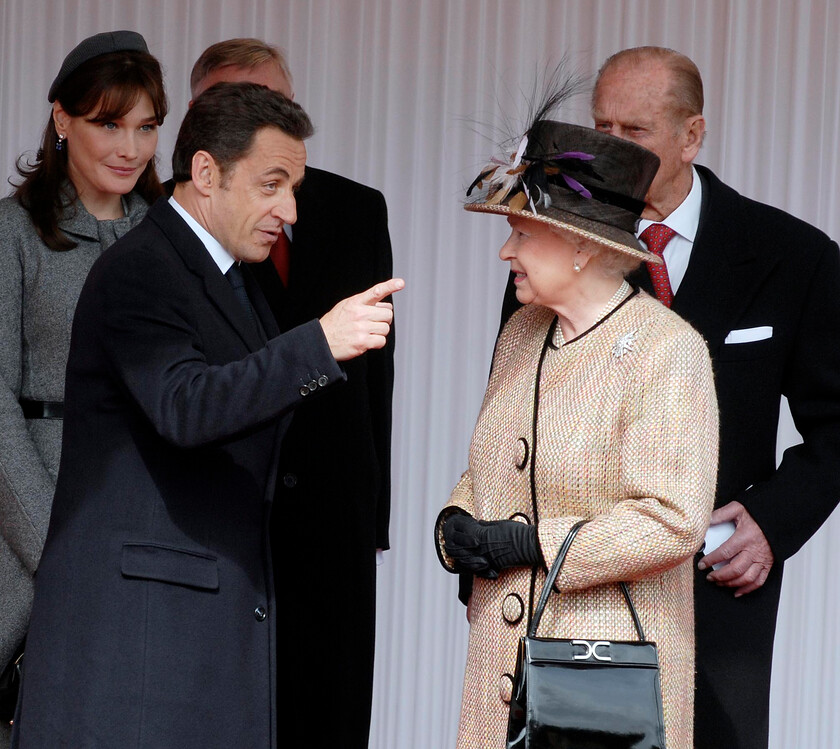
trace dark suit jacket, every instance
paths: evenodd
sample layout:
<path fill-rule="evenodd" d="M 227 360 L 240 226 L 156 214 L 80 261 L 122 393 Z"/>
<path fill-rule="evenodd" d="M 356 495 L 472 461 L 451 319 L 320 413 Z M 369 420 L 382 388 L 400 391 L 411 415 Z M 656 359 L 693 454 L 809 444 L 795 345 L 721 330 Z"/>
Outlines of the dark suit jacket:
<path fill-rule="evenodd" d="M 163 199 L 153 206 L 145 220 L 104 254 L 92 268 L 76 310 L 68 368 L 62 458 L 49 533 L 38 574 L 21 704 L 15 727 L 21 747 L 275 747 L 275 601 L 266 521 L 274 487 L 278 443 L 291 409 L 344 379 L 315 320 L 263 344 L 228 283 L 193 232 Z M 269 336 L 277 332 L 266 303 L 252 283 L 254 306 Z"/>
<path fill-rule="evenodd" d="M 773 642 L 784 560 L 793 555 L 830 515 L 840 497 L 840 253 L 836 244 L 819 230 L 779 210 L 747 199 L 722 183 L 706 168 L 696 167 L 704 184 L 701 218 L 688 269 L 671 306 L 706 337 L 714 364 L 720 413 L 720 460 L 716 506 L 738 499 L 760 525 L 777 559 L 767 583 L 760 589 L 736 600 L 731 590 L 705 582 L 705 573 L 696 573 L 697 676 L 695 748 L 734 749 L 767 747 L 769 689 Z M 803 444 L 787 450 L 777 471 L 775 452 L 781 394 L 787 397 Z M 771 325 L 771 338 L 747 343 L 724 343 L 730 331 Z M 653 290 L 645 267 L 633 279 Z M 512 311 L 509 297 L 505 305 L 506 316 Z"/>
<path fill-rule="evenodd" d="M 296 610 L 304 613 L 278 622 L 280 638 L 313 635 L 331 643 L 329 649 L 290 653 L 280 683 L 294 675 L 300 692 L 318 692 L 329 682 L 336 722 L 342 729 L 325 737 L 323 745 L 313 737 L 309 726 L 301 725 L 302 734 L 289 738 L 306 746 L 345 749 L 367 747 L 372 693 L 375 615 L 375 550 L 389 548 L 391 424 L 394 337 L 392 332 L 385 347 L 343 364 L 348 380 L 297 409 L 283 442 L 272 530 L 275 547 L 282 543 L 289 553 L 275 557 L 278 598 L 294 601 Z M 298 219 L 292 230 L 289 289 L 284 288 L 270 260 L 253 269 L 283 331 L 328 312 L 339 300 L 365 290 L 393 275 L 385 200 L 380 192 L 334 174 L 309 167 L 297 196 Z M 289 557 L 306 560 L 306 575 L 291 574 Z M 311 533 L 289 534 L 289 523 L 308 522 Z"/>

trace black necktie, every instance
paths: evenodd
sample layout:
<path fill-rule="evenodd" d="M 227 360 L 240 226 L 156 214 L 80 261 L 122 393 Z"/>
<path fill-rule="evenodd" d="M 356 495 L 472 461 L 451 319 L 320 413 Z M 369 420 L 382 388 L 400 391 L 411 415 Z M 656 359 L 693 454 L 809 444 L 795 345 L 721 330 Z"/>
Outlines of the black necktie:
<path fill-rule="evenodd" d="M 246 288 L 244 278 L 241 270 L 238 264 L 234 263 L 226 273 L 225 275 L 230 283 L 237 298 L 254 328 L 258 330 L 256 317 Z"/>

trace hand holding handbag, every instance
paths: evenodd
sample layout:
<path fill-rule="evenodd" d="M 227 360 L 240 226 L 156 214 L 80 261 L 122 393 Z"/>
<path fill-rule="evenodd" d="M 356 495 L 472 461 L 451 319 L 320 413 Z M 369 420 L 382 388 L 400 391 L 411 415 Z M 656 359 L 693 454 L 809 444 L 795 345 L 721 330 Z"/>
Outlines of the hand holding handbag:
<path fill-rule="evenodd" d="M 580 521 L 570 530 L 546 579 L 526 636 L 520 639 L 508 724 L 507 749 L 665 749 L 664 727 L 658 659 L 655 643 L 647 641 L 626 584 L 619 583 L 639 637 L 639 642 L 592 641 L 580 639 L 553 639 L 536 637 L 538 626 L 554 584 L 577 532 L 588 521 Z"/>

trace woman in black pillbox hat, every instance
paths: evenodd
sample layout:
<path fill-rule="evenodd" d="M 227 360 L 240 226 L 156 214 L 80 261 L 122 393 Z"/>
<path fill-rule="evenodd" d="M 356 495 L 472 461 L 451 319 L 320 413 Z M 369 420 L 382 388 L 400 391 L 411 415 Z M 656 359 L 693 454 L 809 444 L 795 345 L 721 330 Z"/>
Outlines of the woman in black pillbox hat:
<path fill-rule="evenodd" d="M 74 308 L 89 270 L 102 251 L 140 221 L 151 202 L 163 193 L 154 167 L 158 128 L 168 111 L 160 64 L 149 52 L 144 38 L 133 30 L 99 33 L 82 41 L 67 56 L 49 90 L 50 113 L 39 152 L 28 162 L 22 157 L 17 168 L 22 178 L 11 197 L 0 200 L 0 587 L 4 591 L 0 621 L 0 672 L 19 656 L 28 624 L 35 574 L 45 539 L 60 456 L 65 372 Z M 0 708 L 0 747 L 7 746 L 9 713 L 14 708 L 14 696 L 7 692 Z"/>

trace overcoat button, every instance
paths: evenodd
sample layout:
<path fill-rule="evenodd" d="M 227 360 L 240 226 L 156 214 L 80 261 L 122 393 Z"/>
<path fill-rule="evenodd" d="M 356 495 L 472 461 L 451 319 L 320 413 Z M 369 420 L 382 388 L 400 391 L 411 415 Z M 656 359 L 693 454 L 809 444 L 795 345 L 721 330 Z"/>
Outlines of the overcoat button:
<path fill-rule="evenodd" d="M 516 467 L 520 470 L 524 470 L 527 465 L 529 456 L 529 446 L 527 440 L 521 437 L 517 441 L 517 455 L 515 463 Z"/>
<path fill-rule="evenodd" d="M 310 391 L 314 391 L 316 390 L 318 386 L 317 382 L 314 379 L 309 382 L 307 386 Z"/>
<path fill-rule="evenodd" d="M 318 385 L 322 387 L 326 386 L 328 384 L 329 380 L 328 376 L 324 375 L 321 375 L 318 380 Z"/>
<path fill-rule="evenodd" d="M 283 476 L 283 483 L 285 487 L 290 488 L 294 488 L 297 484 L 297 476 L 292 473 L 288 473 Z"/>
<path fill-rule="evenodd" d="M 501 699 L 506 703 L 510 703 L 512 694 L 513 684 L 513 677 L 509 674 L 504 674 L 500 677 L 499 684 L 499 691 Z"/>
<path fill-rule="evenodd" d="M 512 625 L 514 625 L 520 622 L 524 613 L 524 604 L 519 595 L 512 593 L 506 596 L 502 604 L 502 614 L 505 621 Z"/>
<path fill-rule="evenodd" d="M 307 386 L 302 386 L 299 391 L 301 396 L 306 396 L 309 394 L 309 390 Z"/>
<path fill-rule="evenodd" d="M 266 619 L 267 615 L 266 609 L 262 606 L 257 606 L 254 611 L 254 615 L 256 620 L 260 622 L 264 621 Z"/>

